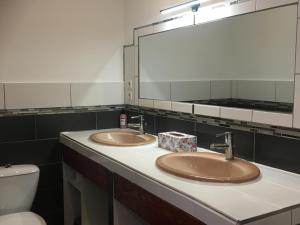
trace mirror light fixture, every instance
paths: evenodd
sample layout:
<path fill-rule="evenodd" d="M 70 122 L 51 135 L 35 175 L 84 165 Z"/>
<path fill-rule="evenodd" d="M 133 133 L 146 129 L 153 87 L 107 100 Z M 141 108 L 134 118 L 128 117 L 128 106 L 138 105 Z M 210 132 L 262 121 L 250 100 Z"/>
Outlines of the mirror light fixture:
<path fill-rule="evenodd" d="M 179 10 L 187 8 L 192 8 L 190 9 L 194 12 L 197 12 L 199 7 L 201 3 L 209 1 L 210 0 L 194 0 L 192 1 L 191 1 L 178 5 L 165 9 L 161 10 L 160 13 L 162 14 L 166 14 L 178 11 Z"/>

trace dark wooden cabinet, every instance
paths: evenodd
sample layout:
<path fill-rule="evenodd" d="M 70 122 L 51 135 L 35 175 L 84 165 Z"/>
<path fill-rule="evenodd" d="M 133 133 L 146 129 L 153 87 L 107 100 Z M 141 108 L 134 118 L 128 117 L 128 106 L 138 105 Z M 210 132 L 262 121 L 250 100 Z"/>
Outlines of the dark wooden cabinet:
<path fill-rule="evenodd" d="M 63 161 L 69 166 L 81 174 L 85 177 L 89 179 L 99 186 L 99 187 L 108 192 L 109 191 L 110 175 L 109 171 L 104 167 L 93 161 L 84 156 L 77 152 L 66 146 L 64 146 L 63 151 Z"/>
<path fill-rule="evenodd" d="M 116 174 L 113 174 L 104 167 L 66 146 L 63 147 L 63 159 L 66 164 L 107 192 L 109 196 L 109 224 L 114 225 L 113 206 L 113 199 L 117 200 L 144 220 L 151 225 L 207 225 L 189 214 L 150 193 L 135 184 Z"/>
<path fill-rule="evenodd" d="M 96 184 L 100 188 L 107 192 L 108 196 L 108 200 L 107 204 L 108 210 L 108 225 L 114 225 L 113 204 L 113 176 L 111 172 L 104 167 L 81 154 L 70 148 L 64 145 L 63 148 L 63 161 L 69 166 L 82 175 Z"/>
<path fill-rule="evenodd" d="M 138 215 L 148 223 L 152 225 L 207 225 L 178 208 L 148 192 L 140 187 L 118 175 L 114 174 L 114 196 L 116 200 L 117 200 L 126 207 L 130 209 Z"/>

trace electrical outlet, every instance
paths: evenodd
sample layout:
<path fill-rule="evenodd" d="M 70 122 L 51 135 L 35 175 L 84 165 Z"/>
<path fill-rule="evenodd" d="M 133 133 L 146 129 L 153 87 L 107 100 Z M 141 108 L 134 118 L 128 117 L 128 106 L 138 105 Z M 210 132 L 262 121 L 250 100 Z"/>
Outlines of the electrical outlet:
<path fill-rule="evenodd" d="M 128 92 L 128 95 L 127 96 L 129 101 L 132 101 L 133 99 L 133 93 L 132 92 Z"/>
<path fill-rule="evenodd" d="M 127 81 L 127 87 L 132 89 L 133 88 L 133 84 L 132 80 L 128 80 L 130 81 Z"/>

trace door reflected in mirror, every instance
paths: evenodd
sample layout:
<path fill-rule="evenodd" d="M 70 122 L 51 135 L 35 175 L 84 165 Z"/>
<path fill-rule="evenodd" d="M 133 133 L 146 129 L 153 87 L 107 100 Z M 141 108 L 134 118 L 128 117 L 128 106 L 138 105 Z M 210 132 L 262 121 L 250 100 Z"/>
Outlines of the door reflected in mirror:
<path fill-rule="evenodd" d="M 207 23 L 144 36 L 139 38 L 139 68 L 140 98 L 185 102 L 272 111 L 287 112 L 292 112 L 293 108 L 295 61 L 297 22 L 297 5 L 291 5 L 258 12 L 237 16 Z"/>

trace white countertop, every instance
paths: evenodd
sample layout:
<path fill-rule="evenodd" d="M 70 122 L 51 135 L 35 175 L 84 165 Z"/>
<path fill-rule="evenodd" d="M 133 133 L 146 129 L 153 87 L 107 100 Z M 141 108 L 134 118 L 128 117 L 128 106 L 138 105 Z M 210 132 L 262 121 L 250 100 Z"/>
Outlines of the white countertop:
<path fill-rule="evenodd" d="M 96 131 L 81 131 L 79 132 L 65 132 L 61 134 L 61 142 L 79 152 L 96 161 L 111 170 L 121 175 L 161 198 L 171 203 L 194 216 L 209 224 L 235 224 L 240 221 L 250 221 L 256 218 L 272 213 L 282 211 L 289 208 L 300 205 L 300 175 L 257 164 L 261 172 L 261 177 L 254 181 L 241 184 L 224 184 L 195 181 L 178 177 L 167 173 L 156 167 L 155 162 L 158 156 L 170 153 L 170 152 L 157 147 L 157 143 L 136 147 L 116 147 L 97 144 L 89 140 L 89 136 Z M 213 214 L 219 215 L 221 220 L 213 222 Z M 199 151 L 205 151 L 205 149 L 199 149 Z M 229 223 L 224 223 L 225 219 Z"/>

